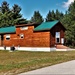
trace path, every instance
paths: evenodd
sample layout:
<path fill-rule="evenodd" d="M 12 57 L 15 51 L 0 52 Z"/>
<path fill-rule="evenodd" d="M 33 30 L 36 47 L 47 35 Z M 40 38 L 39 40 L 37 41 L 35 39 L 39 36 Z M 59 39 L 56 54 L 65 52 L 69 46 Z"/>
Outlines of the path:
<path fill-rule="evenodd" d="M 17 75 L 52 75 L 50 74 L 55 75 L 61 74 L 62 75 L 67 74 L 71 75 L 74 74 L 75 75 L 75 60 L 74 60 L 67 62 L 55 65 L 47 67 L 40 69 L 35 70 L 24 73 L 23 73 Z"/>

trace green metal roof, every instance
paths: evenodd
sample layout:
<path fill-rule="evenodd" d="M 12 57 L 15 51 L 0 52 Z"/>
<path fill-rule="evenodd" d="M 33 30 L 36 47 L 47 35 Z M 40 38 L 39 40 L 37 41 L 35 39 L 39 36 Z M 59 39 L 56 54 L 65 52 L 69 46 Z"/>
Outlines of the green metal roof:
<path fill-rule="evenodd" d="M 52 28 L 54 26 L 59 22 L 57 19 L 56 21 L 48 22 L 44 22 L 35 28 L 34 27 L 34 31 L 39 31 L 44 30 L 48 30 Z"/>
<path fill-rule="evenodd" d="M 16 30 L 15 26 L 12 26 L 8 27 L 0 28 L 0 34 L 11 33 L 17 32 L 16 31 Z"/>

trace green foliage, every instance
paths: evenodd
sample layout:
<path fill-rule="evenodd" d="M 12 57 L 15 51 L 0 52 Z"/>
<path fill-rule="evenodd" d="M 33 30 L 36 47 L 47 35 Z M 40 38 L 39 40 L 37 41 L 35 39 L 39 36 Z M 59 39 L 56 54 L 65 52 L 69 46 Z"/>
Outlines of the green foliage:
<path fill-rule="evenodd" d="M 59 20 L 64 16 L 62 12 L 60 13 L 57 9 L 55 13 L 53 9 L 52 11 L 49 11 L 46 17 L 46 22 L 49 21 Z"/>
<path fill-rule="evenodd" d="M 25 19 L 23 18 L 19 18 L 15 20 L 15 21 L 17 25 L 20 24 L 27 24 L 29 22 Z"/>
<path fill-rule="evenodd" d="M 31 22 L 40 23 L 44 22 L 43 21 L 43 19 L 40 13 L 38 12 L 40 11 L 34 11 L 34 14 L 32 18 L 31 16 Z"/>
<path fill-rule="evenodd" d="M 53 9 L 51 15 L 52 16 L 52 20 L 55 20 L 55 13 Z"/>
<path fill-rule="evenodd" d="M 64 26 L 65 24 L 66 30 L 67 28 L 65 39 L 66 37 L 66 44 L 69 45 L 75 46 L 75 0 L 74 3 L 71 4 L 68 10 L 65 15 L 61 21 L 63 24 Z"/>
<path fill-rule="evenodd" d="M 10 10 L 9 5 L 6 1 L 3 1 L 1 6 L 0 9 L 0 27 L 4 27 L 13 25 L 18 24 L 27 23 L 26 19 L 23 19 L 21 13 L 20 15 L 21 7 L 16 4 L 14 4 L 14 5 Z"/>
<path fill-rule="evenodd" d="M 46 19 L 46 23 L 48 21 L 52 21 L 51 11 L 48 12 L 50 13 L 48 13 Z"/>
<path fill-rule="evenodd" d="M 10 11 L 9 6 L 9 4 L 5 1 L 3 1 L 1 6 L 1 10 L 4 15 L 5 12 L 9 12 Z"/>

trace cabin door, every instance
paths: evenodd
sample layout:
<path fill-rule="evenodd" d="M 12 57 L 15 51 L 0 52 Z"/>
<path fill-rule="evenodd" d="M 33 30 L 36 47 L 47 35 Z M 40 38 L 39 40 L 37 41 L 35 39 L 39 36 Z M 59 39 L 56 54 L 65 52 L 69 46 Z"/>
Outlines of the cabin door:
<path fill-rule="evenodd" d="M 56 32 L 55 36 L 56 44 L 60 43 L 60 32 Z"/>

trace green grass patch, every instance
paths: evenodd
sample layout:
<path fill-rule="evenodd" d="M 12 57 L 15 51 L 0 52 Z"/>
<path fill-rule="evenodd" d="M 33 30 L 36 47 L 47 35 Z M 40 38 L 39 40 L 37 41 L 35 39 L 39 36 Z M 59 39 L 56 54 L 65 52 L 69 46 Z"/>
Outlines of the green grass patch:
<path fill-rule="evenodd" d="M 5 73 L 9 75 L 10 73 L 17 74 L 19 73 L 28 71 L 33 70 L 35 69 L 44 67 L 49 66 L 60 63 L 72 60 L 75 60 L 75 51 L 60 52 L 32 52 L 18 51 L 11 52 L 7 51 L 0 51 L 0 75 L 3 74 L 4 75 Z"/>

